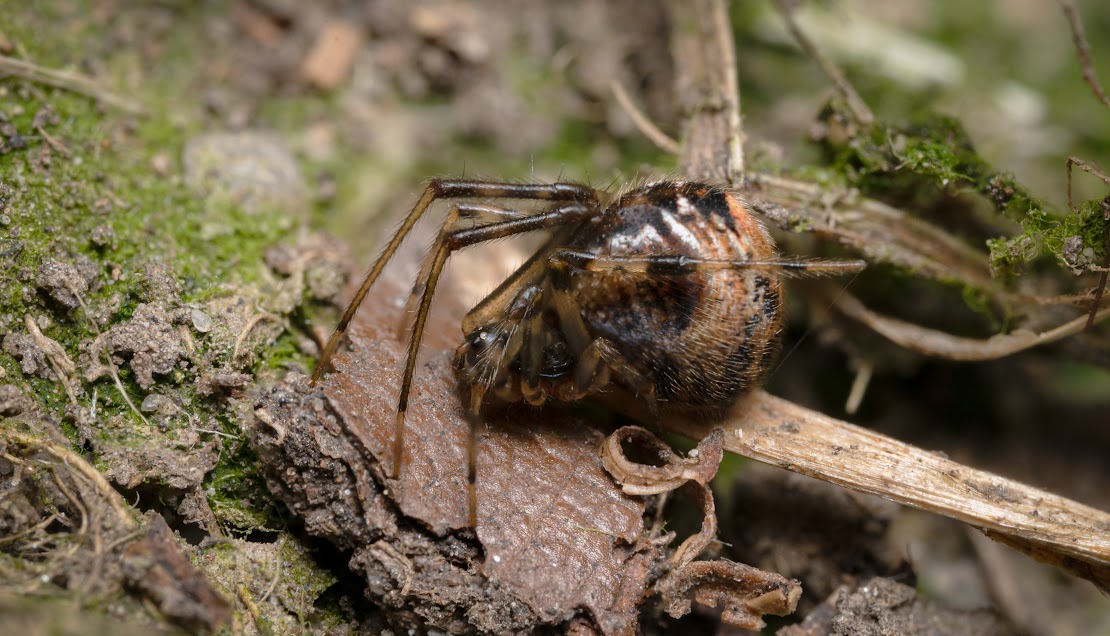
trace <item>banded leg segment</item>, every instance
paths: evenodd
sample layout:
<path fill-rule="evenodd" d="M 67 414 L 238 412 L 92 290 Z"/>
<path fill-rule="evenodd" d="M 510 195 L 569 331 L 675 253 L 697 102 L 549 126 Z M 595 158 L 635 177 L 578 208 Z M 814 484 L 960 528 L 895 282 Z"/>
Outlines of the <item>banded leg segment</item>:
<path fill-rule="evenodd" d="M 476 227 L 456 228 L 461 215 L 459 203 L 452 204 L 436 242 L 424 267 L 422 280 L 418 280 L 413 289 L 421 291 L 407 350 L 395 423 L 392 476 L 399 477 L 403 448 L 404 423 L 419 349 L 435 289 L 447 259 L 452 252 L 488 241 L 568 223 L 576 223 L 595 213 L 596 209 L 589 205 L 573 202 L 558 206 L 535 215 L 507 220 Z"/>
<path fill-rule="evenodd" d="M 368 272 L 345 310 L 323 349 L 312 378 L 313 382 L 317 381 L 329 367 L 331 358 L 338 348 L 357 310 L 401 244 L 432 203 L 438 199 L 460 199 L 477 198 L 500 199 L 541 200 L 576 202 L 597 206 L 596 195 L 592 189 L 581 185 L 563 183 L 549 184 L 512 184 L 466 180 L 433 179 L 428 185 L 421 196 L 400 225 Z"/>

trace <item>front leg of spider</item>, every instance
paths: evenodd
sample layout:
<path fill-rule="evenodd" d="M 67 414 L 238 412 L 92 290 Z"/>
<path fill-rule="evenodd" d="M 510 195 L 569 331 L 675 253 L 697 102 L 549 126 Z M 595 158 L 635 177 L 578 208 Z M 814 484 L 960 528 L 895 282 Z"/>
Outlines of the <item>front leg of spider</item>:
<path fill-rule="evenodd" d="M 462 180 L 437 180 L 431 181 L 420 198 L 391 238 L 359 287 L 325 346 L 313 375 L 313 382 L 318 381 L 329 368 L 331 358 L 338 348 L 357 310 L 405 238 L 434 201 L 441 199 L 509 199 L 549 201 L 553 204 L 530 215 L 503 214 L 505 218 L 482 224 L 481 219 L 484 211 L 505 209 L 454 204 L 451 208 L 414 290 L 422 290 L 421 299 L 414 318 L 401 385 L 395 424 L 392 476 L 399 479 L 402 460 L 404 423 L 416 357 L 434 290 L 447 259 L 451 253 L 468 246 L 521 233 L 546 229 L 575 222 L 592 214 L 598 209 L 596 194 L 592 189 L 577 184 L 519 184 Z M 458 222 L 464 217 L 477 223 L 463 227 Z"/>

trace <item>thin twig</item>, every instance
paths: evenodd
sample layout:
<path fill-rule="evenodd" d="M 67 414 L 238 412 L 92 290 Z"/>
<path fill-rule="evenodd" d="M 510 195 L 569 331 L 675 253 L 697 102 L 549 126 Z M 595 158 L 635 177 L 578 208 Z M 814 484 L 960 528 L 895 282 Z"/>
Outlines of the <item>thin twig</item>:
<path fill-rule="evenodd" d="M 22 60 L 0 55 L 0 74 L 9 75 L 84 95 L 125 111 L 137 115 L 146 115 L 146 109 L 139 103 L 116 95 L 104 89 L 89 77 L 76 73 L 47 68 Z"/>
<path fill-rule="evenodd" d="M 997 287 L 986 264 L 986 254 L 921 218 L 880 201 L 859 196 L 851 192 L 837 192 L 819 184 L 773 175 L 752 173 L 742 189 L 749 207 L 786 230 L 798 225 L 820 236 L 833 239 L 864 254 L 869 262 L 884 262 L 908 268 L 917 275 L 942 280 L 958 280 L 982 289 L 993 291 Z"/>
<path fill-rule="evenodd" d="M 242 344 L 253 329 L 256 326 L 264 320 L 270 320 L 279 324 L 282 322 L 279 316 L 266 312 L 260 312 L 250 318 L 235 340 L 232 359 L 236 359 L 239 357 Z"/>
<path fill-rule="evenodd" d="M 1053 632 L 1052 612 L 1048 600 L 1025 588 L 1028 582 L 1015 565 L 1012 557 L 1005 547 L 968 527 L 966 532 L 976 556 L 986 584 L 986 588 L 996 608 L 1023 634 L 1048 634 Z"/>
<path fill-rule="evenodd" d="M 75 390 L 72 385 L 71 375 L 76 374 L 76 366 L 59 343 L 43 334 L 30 314 L 26 314 L 24 320 L 26 328 L 38 347 L 46 356 L 63 386 L 70 401 L 74 406 L 78 405 Z"/>
<path fill-rule="evenodd" d="M 610 85 L 613 94 L 618 103 L 641 133 L 663 151 L 676 155 L 682 151 L 678 142 L 659 129 L 635 104 L 619 82 L 615 80 Z"/>
<path fill-rule="evenodd" d="M 270 583 L 259 602 L 265 602 L 273 592 L 279 582 L 282 571 L 282 565 L 283 561 L 282 554 L 285 544 L 284 538 L 276 547 L 275 571 Z"/>
<path fill-rule="evenodd" d="M 237 595 L 240 600 L 247 609 L 258 631 L 265 636 L 272 634 L 272 630 L 268 622 L 264 619 L 258 606 L 247 587 L 246 584 L 240 584 L 237 590 Z"/>
<path fill-rule="evenodd" d="M 790 0 L 776 0 L 776 5 L 785 22 L 788 29 L 793 37 L 807 54 L 814 60 L 833 84 L 836 91 L 845 101 L 857 124 L 868 127 L 874 120 L 873 113 L 838 67 L 820 51 L 816 44 L 801 28 L 795 19 L 794 10 L 794 2 Z"/>
<path fill-rule="evenodd" d="M 1088 320 L 1087 316 L 1081 316 L 1044 332 L 1038 333 L 1026 330 L 1019 330 L 1006 334 L 997 334 L 985 340 L 957 336 L 886 316 L 873 311 L 848 292 L 841 291 L 835 306 L 837 310 L 864 324 L 872 330 L 906 349 L 927 355 L 953 360 L 968 361 L 982 361 L 999 359 L 1030 348 L 1054 342 L 1083 331 Z M 1110 317 L 1110 307 L 1096 313 L 1094 323 Z"/>
<path fill-rule="evenodd" d="M 1085 81 L 1091 89 L 1097 99 L 1110 110 L 1110 99 L 1103 89 L 1098 77 L 1093 63 L 1089 44 L 1086 38 L 1081 18 L 1072 0 L 1058 0 L 1071 29 L 1074 43 L 1079 59 L 1082 74 Z"/>

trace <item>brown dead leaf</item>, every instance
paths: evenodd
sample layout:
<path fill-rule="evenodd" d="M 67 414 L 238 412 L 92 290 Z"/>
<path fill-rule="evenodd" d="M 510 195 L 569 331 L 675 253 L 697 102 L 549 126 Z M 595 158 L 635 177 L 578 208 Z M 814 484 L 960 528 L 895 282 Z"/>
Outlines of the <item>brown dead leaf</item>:
<path fill-rule="evenodd" d="M 577 608 L 587 608 L 607 633 L 627 631 L 635 624 L 636 614 L 631 607 L 618 607 L 623 585 L 637 589 L 642 598 L 648 573 L 637 542 L 643 533 L 644 501 L 624 495 L 604 473 L 597 451 L 603 436 L 577 419 L 554 424 L 551 417 L 533 417 L 533 427 L 502 418 L 492 421 L 478 439 L 477 490 L 477 534 L 487 554 L 481 570 L 495 583 L 509 586 L 541 616 L 550 620 L 568 620 Z"/>
<path fill-rule="evenodd" d="M 580 420 L 552 410 L 537 411 L 528 407 L 486 419 L 476 443 L 477 534 L 486 556 L 476 565 L 491 585 L 501 587 L 529 606 L 543 623 L 560 624 L 586 608 L 607 633 L 629 633 L 637 621 L 639 603 L 645 596 L 655 548 L 638 542 L 644 533 L 642 500 L 624 495 L 603 470 L 597 451 L 603 436 Z M 470 508 L 467 479 L 470 426 L 462 407 L 448 356 L 440 355 L 423 367 L 407 418 L 400 483 L 388 479 L 390 496 L 403 513 L 439 535 L 469 527 Z M 322 388 L 328 401 L 360 448 L 376 461 L 375 475 L 383 476 L 382 466 L 392 466 L 393 426 L 401 352 L 399 342 L 370 339 L 358 325 L 351 333 L 352 352 L 336 358 L 337 373 L 329 375 Z M 397 564 L 402 561 L 379 548 L 376 555 Z M 399 573 L 397 579 L 404 585 L 409 577 Z"/>

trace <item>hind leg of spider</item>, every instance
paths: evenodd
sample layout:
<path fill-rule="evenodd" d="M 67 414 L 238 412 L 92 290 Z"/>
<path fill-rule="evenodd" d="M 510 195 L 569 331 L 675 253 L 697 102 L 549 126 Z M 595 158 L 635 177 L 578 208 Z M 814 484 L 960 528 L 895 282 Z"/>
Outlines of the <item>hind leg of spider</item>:
<path fill-rule="evenodd" d="M 398 479 L 402 461 L 404 424 L 418 352 L 435 289 L 447 259 L 452 252 L 477 244 L 523 233 L 581 221 L 597 213 L 598 206 L 588 203 L 573 202 L 556 206 L 535 215 L 501 221 L 482 226 L 459 228 L 455 227 L 460 215 L 458 203 L 452 205 L 440 234 L 430 254 L 423 281 L 417 283 L 416 287 L 422 290 L 414 319 L 406 355 L 395 422 L 393 449 L 392 476 Z"/>
<path fill-rule="evenodd" d="M 327 370 L 332 357 L 340 345 L 352 319 L 371 288 L 408 234 L 434 201 L 438 199 L 470 199 L 479 198 L 559 201 L 598 205 L 596 195 L 591 187 L 566 183 L 544 184 L 518 184 L 464 180 L 432 179 L 366 275 L 352 299 L 343 312 L 337 325 L 323 348 L 311 380 L 316 383 Z"/>
<path fill-rule="evenodd" d="M 757 270 L 788 277 L 808 277 L 856 273 L 865 268 L 867 262 L 860 260 L 838 260 L 787 258 L 780 257 L 761 260 L 737 259 L 710 259 L 678 255 L 601 255 L 572 250 L 559 250 L 550 259 L 582 271 L 600 274 L 620 273 L 630 275 L 665 276 L 680 276 L 703 272 L 727 270 Z"/>
<path fill-rule="evenodd" d="M 1097 315 L 1108 281 L 1108 274 L 1110 274 L 1110 231 L 1106 238 L 1106 258 L 1103 264 L 1103 269 L 1094 296 L 1085 329 L 1089 331 L 1093 329 Z M 1073 200 L 1072 189 L 1072 167 L 1076 166 L 1102 180 L 1106 184 L 1110 185 L 1110 177 L 1098 169 L 1073 156 L 1069 156 L 1066 163 L 1067 183 L 1067 193 L 1068 205 L 1073 213 L 1077 213 Z M 1110 214 L 1110 196 L 1106 196 L 1101 203 L 1105 213 Z"/>
<path fill-rule="evenodd" d="M 598 338 L 591 342 L 578 357 L 578 363 L 575 369 L 574 386 L 575 395 L 567 396 L 572 400 L 597 392 L 605 388 L 613 377 L 630 390 L 647 405 L 652 414 L 656 414 L 657 406 L 654 396 L 654 384 L 626 361 L 624 357 L 608 339 Z"/>

